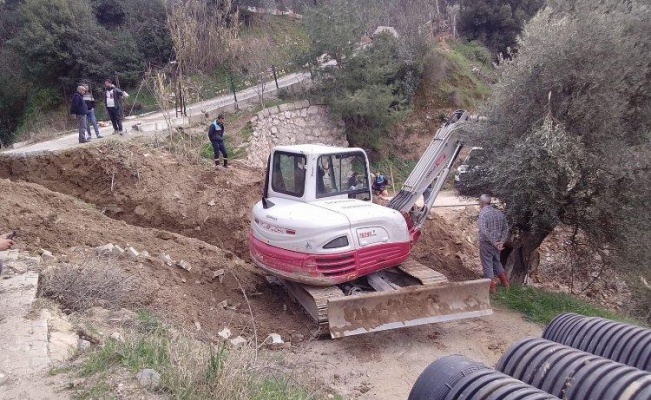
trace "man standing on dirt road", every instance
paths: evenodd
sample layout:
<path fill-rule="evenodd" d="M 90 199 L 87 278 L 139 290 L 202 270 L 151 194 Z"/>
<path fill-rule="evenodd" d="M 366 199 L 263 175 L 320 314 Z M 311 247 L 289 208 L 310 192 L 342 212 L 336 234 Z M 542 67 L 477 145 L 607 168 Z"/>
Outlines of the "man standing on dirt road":
<path fill-rule="evenodd" d="M 88 141 L 86 138 L 87 119 L 88 109 L 83 99 L 86 90 L 84 86 L 81 85 L 77 87 L 77 90 L 72 97 L 70 109 L 70 114 L 75 115 L 78 121 L 78 137 L 79 143 L 85 143 Z"/>
<path fill-rule="evenodd" d="M 509 288 L 509 282 L 504 269 L 500 261 L 500 251 L 504 248 L 504 244 L 508 236 L 508 229 L 505 216 L 502 212 L 491 206 L 491 196 L 484 194 L 479 199 L 480 205 L 479 222 L 480 258 L 482 266 L 484 278 L 491 279 L 490 288 L 491 293 L 496 291 L 494 277 L 497 276 L 502 284 L 505 288 Z"/>
<path fill-rule="evenodd" d="M 219 169 L 219 154 L 221 153 L 223 157 L 223 167 L 228 169 L 228 157 L 225 146 L 224 139 L 224 135 L 225 131 L 224 126 L 224 118 L 223 113 L 217 116 L 217 120 L 212 123 L 209 128 L 208 135 L 212 145 L 214 154 L 214 159 L 215 169 Z"/>
<path fill-rule="evenodd" d="M 106 108 L 114 129 L 114 134 L 119 133 L 117 134 L 123 135 L 123 128 L 121 118 L 121 111 L 120 107 L 122 98 L 128 98 L 129 96 L 127 92 L 121 90 L 113 85 L 111 79 L 106 79 L 104 83 L 105 89 L 104 100 Z"/>

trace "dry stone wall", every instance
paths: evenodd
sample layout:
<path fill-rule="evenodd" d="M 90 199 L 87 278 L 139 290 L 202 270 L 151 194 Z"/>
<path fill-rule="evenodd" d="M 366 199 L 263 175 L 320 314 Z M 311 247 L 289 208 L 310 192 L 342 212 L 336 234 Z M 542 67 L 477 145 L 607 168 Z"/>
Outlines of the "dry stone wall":
<path fill-rule="evenodd" d="M 330 117 L 326 106 L 311 103 L 306 100 L 297 102 L 283 104 L 262 110 L 251 120 L 253 131 L 248 146 L 248 160 L 253 166 L 262 167 L 266 166 L 267 159 L 273 147 L 279 145 L 310 144 L 322 144 L 347 147 L 348 143 L 345 136 L 343 121 L 333 121 Z"/>

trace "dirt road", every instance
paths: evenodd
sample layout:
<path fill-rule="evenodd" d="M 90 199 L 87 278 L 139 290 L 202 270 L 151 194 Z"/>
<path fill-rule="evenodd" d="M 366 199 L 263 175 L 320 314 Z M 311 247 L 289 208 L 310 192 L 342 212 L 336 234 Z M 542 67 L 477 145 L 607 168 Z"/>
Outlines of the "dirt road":
<path fill-rule="evenodd" d="M 11 155 L 21 155 L 36 154 L 44 152 L 53 152 L 84 145 L 78 143 L 78 136 L 76 132 L 50 140 L 27 145 L 19 148 L 6 150 L 0 154 Z M 124 129 L 129 133 L 120 139 L 124 140 L 128 140 L 132 137 L 147 135 L 152 135 L 156 132 L 151 132 L 145 133 L 133 130 L 133 126 L 139 124 L 165 120 L 163 112 L 157 112 L 134 118 L 126 119 L 123 122 Z M 235 102 L 232 94 L 222 96 L 197 103 L 187 107 L 187 111 L 188 115 L 202 114 L 204 110 L 217 108 L 234 104 Z M 284 76 L 278 79 L 278 87 L 283 88 L 289 86 L 295 83 L 309 79 L 309 74 L 305 73 L 295 73 Z M 257 91 L 257 87 L 251 87 L 235 93 L 239 103 L 244 103 L 258 96 Z M 100 128 L 100 132 L 105 138 L 112 136 L 113 128 L 109 127 Z M 276 90 L 274 81 L 265 83 L 265 94 Z M 107 140 L 93 138 L 92 141 L 102 141 Z M 169 110 L 170 115 L 174 116 L 174 110 Z"/>

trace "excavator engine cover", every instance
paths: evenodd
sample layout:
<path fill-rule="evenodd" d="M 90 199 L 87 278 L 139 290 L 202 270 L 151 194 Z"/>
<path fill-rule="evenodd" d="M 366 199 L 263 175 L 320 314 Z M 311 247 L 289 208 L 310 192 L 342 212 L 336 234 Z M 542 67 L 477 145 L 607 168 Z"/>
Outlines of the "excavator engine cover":
<path fill-rule="evenodd" d="M 364 293 L 333 298 L 328 301 L 328 319 L 330 334 L 334 338 L 406 327 L 492 315 L 489 298 L 489 279 L 481 279 L 461 282 L 450 282 L 401 288 L 397 290 Z"/>

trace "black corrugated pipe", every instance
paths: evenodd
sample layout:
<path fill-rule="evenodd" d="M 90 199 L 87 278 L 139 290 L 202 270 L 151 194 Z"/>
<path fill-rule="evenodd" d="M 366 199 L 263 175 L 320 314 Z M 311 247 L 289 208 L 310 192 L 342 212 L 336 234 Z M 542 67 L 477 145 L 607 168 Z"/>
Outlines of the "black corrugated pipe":
<path fill-rule="evenodd" d="M 548 340 L 537 338 L 527 338 L 511 346 L 499 360 L 496 369 L 504 373 L 553 395 L 568 400 L 651 400 L 651 373 Z"/>
<path fill-rule="evenodd" d="M 634 367 L 651 372 L 651 329 L 647 329 L 633 325 L 613 321 L 601 318 L 583 316 L 578 314 L 566 313 L 558 316 L 548 325 L 543 333 L 543 338 Z"/>
<path fill-rule="evenodd" d="M 471 400 L 556 400 L 557 398 L 502 373 L 460 355 L 454 355 L 441 358 L 429 365 L 421 374 L 412 388 L 408 400 L 454 400 L 458 399 Z"/>

